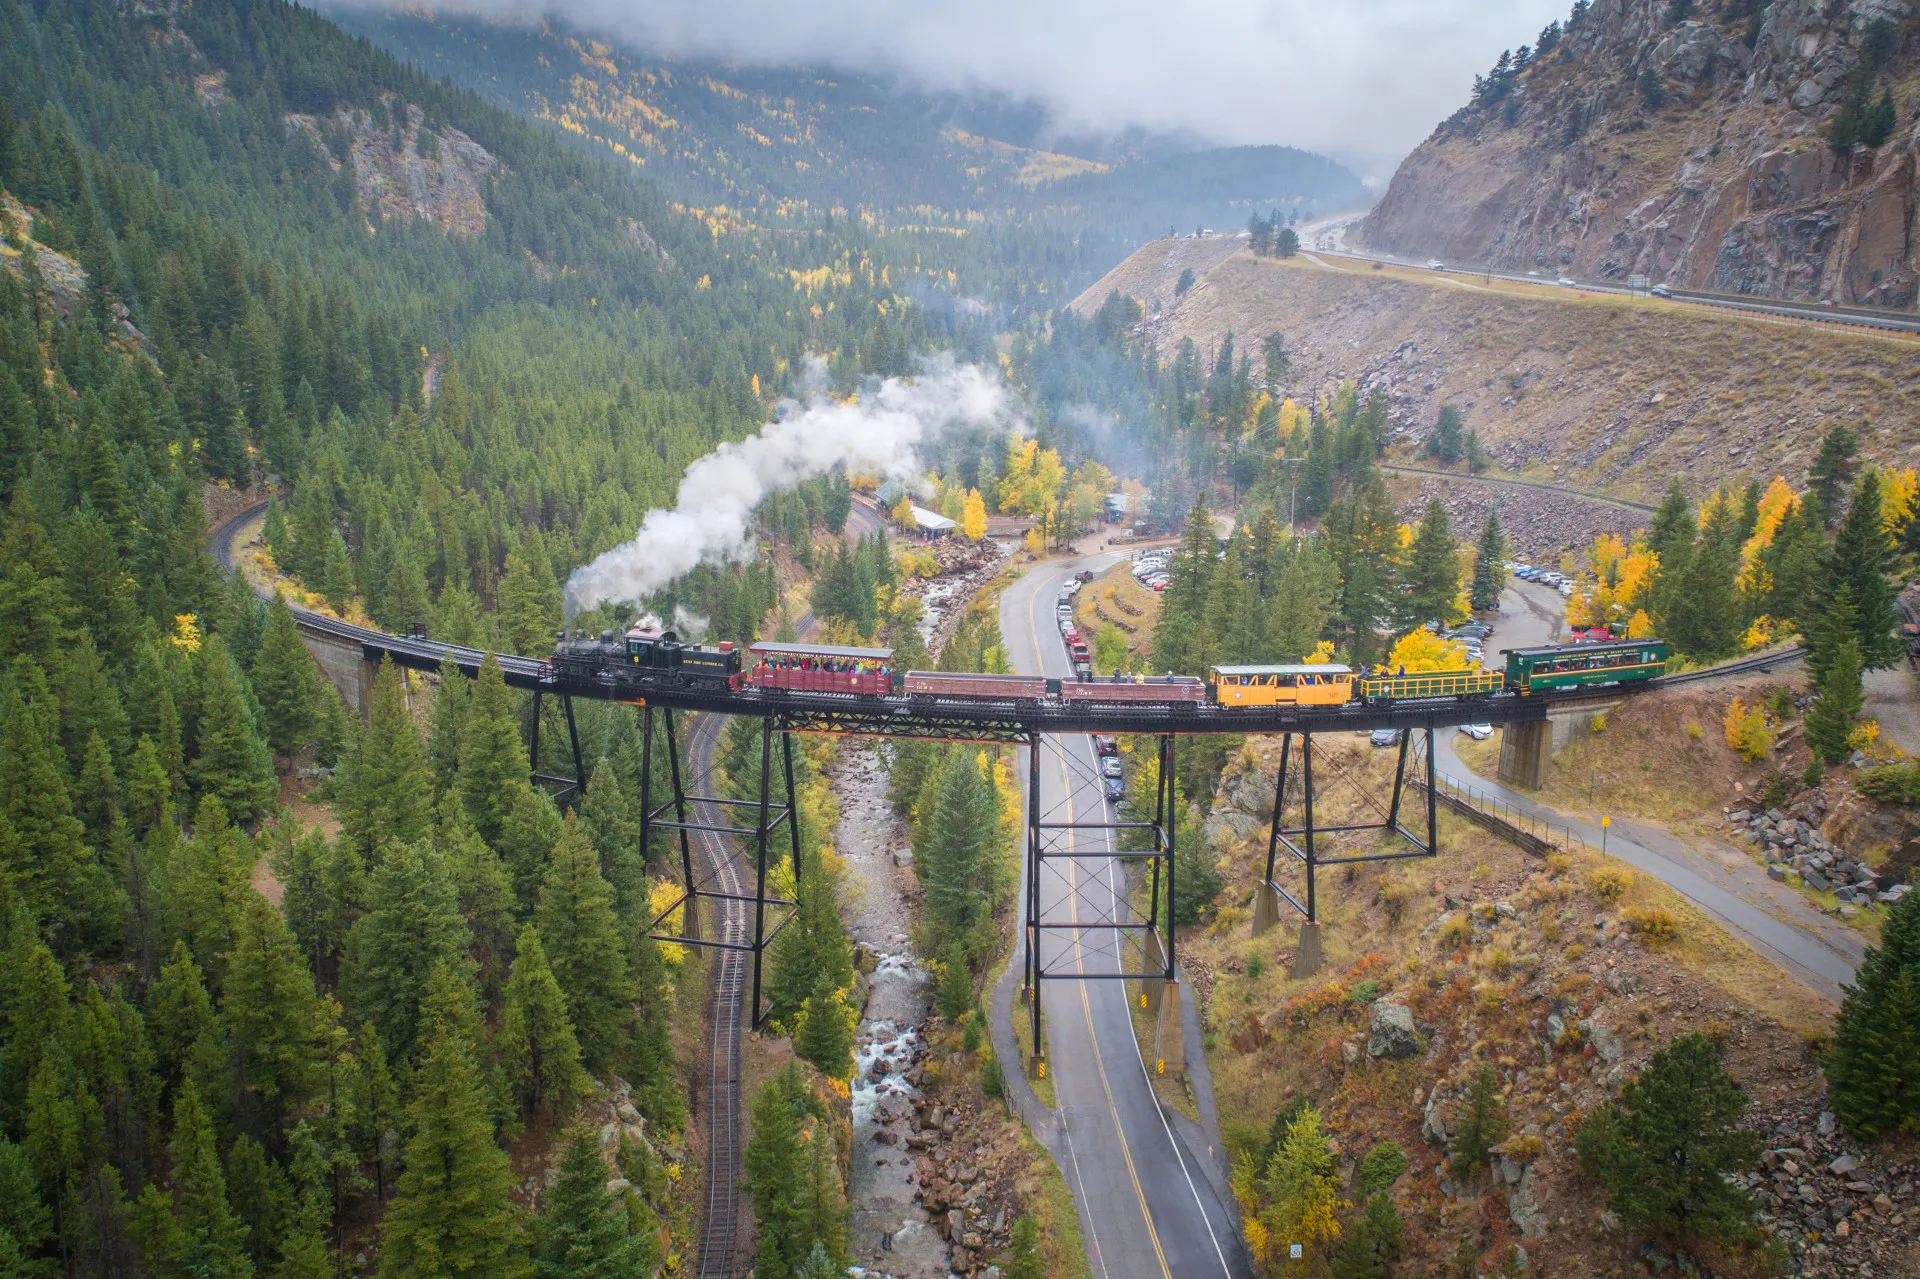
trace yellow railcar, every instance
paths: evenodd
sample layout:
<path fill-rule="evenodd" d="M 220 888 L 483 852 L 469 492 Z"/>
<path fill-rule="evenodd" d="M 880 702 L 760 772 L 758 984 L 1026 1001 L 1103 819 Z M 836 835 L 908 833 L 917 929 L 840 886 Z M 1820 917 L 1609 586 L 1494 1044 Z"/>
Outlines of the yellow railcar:
<path fill-rule="evenodd" d="M 1356 676 L 1352 669 L 1342 664 L 1314 664 L 1217 666 L 1209 669 L 1208 678 L 1211 700 L 1221 706 L 1260 706 L 1293 705 L 1314 706 L 1343 705 L 1353 699 Z"/>
<path fill-rule="evenodd" d="M 1503 671 L 1476 668 L 1397 674 L 1383 673 L 1360 679 L 1358 685 L 1360 700 L 1369 702 L 1447 697 L 1481 696 L 1499 692 L 1504 688 L 1505 678 Z"/>

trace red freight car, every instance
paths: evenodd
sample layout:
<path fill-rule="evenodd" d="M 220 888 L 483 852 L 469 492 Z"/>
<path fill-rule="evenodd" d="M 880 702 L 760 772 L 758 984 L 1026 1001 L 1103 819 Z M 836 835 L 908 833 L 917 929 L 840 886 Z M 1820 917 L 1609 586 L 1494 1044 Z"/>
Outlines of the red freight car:
<path fill-rule="evenodd" d="M 750 647 L 754 663 L 747 677 L 749 683 L 763 689 L 815 692 L 840 692 L 881 695 L 892 692 L 892 648 L 864 648 L 758 642 Z"/>
<path fill-rule="evenodd" d="M 1047 680 L 1042 677 L 965 673 L 910 671 L 905 676 L 905 690 L 908 694 L 947 698 L 953 697 L 1000 700 L 1043 699 L 1047 694 Z"/>

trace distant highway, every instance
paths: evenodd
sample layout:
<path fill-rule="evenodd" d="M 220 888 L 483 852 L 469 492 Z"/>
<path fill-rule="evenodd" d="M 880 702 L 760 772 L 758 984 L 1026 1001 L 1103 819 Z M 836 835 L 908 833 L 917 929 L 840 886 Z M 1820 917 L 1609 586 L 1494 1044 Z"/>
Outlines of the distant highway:
<path fill-rule="evenodd" d="M 1920 335 L 1920 313 L 1818 304 L 1667 286 L 1670 296 L 1663 300 L 1739 311 L 1797 321 Z M 1358 216 L 1347 215 L 1300 229 L 1304 256 L 1333 257 L 1426 270 L 1425 261 L 1404 259 L 1394 255 L 1367 253 L 1344 246 L 1344 233 Z M 1435 268 L 1436 273 L 1457 280 L 1495 280 L 1548 287 L 1569 287 L 1549 276 L 1458 265 Z M 1631 296 L 1650 296 L 1614 281 L 1571 280 L 1575 290 Z"/>

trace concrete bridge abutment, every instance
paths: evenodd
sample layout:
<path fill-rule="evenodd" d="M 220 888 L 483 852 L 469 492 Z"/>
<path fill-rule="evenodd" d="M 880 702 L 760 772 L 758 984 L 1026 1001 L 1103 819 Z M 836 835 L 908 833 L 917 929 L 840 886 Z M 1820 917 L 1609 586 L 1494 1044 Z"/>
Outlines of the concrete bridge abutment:
<path fill-rule="evenodd" d="M 301 637 L 320 669 L 339 691 L 346 704 L 354 709 L 364 721 L 370 713 L 372 691 L 379 663 L 365 659 L 361 645 L 301 626 Z"/>
<path fill-rule="evenodd" d="M 1619 707 L 1621 700 L 1617 697 L 1582 701 L 1550 707 L 1546 719 L 1507 723 L 1503 732 L 1498 778 L 1504 784 L 1530 790 L 1540 789 L 1551 775 L 1553 756 L 1571 742 L 1592 731 L 1595 720 Z"/>

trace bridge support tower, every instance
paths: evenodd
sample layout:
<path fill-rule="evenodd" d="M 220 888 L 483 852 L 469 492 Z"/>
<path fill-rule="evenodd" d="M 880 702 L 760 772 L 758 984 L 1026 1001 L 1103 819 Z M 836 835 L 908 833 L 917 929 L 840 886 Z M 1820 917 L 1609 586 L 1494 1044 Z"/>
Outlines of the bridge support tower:
<path fill-rule="evenodd" d="M 648 932 L 654 941 L 751 954 L 750 994 L 743 1006 L 743 1020 L 750 1030 L 761 1027 L 769 1010 L 762 1008 L 763 960 L 766 949 L 798 909 L 793 900 L 767 894 L 769 864 L 779 858 L 772 845 L 779 826 L 786 825 L 795 884 L 802 873 L 791 736 L 770 712 L 761 718 L 761 764 L 757 799 L 746 800 L 689 792 L 683 779 L 674 710 L 661 707 L 672 795 L 656 805 L 652 789 L 656 707 L 641 707 L 642 744 L 640 849 L 644 860 L 654 830 L 677 831 L 682 877 L 680 895 L 651 919 Z M 696 832 L 727 839 L 752 839 L 751 891 L 747 890 L 729 852 L 716 859 L 716 869 L 702 876 L 695 868 L 691 841 Z M 773 739 L 780 737 L 785 802 L 772 799 Z M 732 921 L 724 903 L 740 903 L 751 908 L 747 920 Z M 702 912 L 703 901 L 718 904 L 711 937 Z M 744 812 L 751 824 L 731 824 L 730 814 Z M 676 912 L 681 912 L 678 931 L 664 931 Z M 769 927 L 769 908 L 781 915 Z M 701 805 L 716 820 L 702 821 Z"/>
<path fill-rule="evenodd" d="M 1032 1051 L 1029 1070 L 1038 1077 L 1045 1069 L 1043 990 L 1047 981 L 1120 980 L 1147 1015 L 1155 1018 L 1155 1069 L 1179 1074 L 1185 1063 L 1172 915 L 1176 818 L 1173 787 L 1175 745 L 1172 733 L 1157 737 L 1158 778 L 1151 819 L 1130 821 L 1077 821 L 1069 804 L 1065 820 L 1052 820 L 1041 804 L 1041 756 L 1050 746 L 1046 735 L 1034 731 L 1028 740 L 1023 995 L 1027 1002 Z M 1051 910 L 1043 908 L 1044 890 L 1064 885 Z"/>
<path fill-rule="evenodd" d="M 1400 729 L 1390 802 L 1383 821 L 1324 826 L 1316 824 L 1313 733 L 1283 734 L 1265 872 L 1255 889 L 1253 934 L 1259 936 L 1281 924 L 1289 907 L 1300 920 L 1292 974 L 1296 979 L 1318 973 L 1323 963 L 1321 927 L 1317 912 L 1317 872 L 1320 867 L 1436 856 L 1437 850 L 1437 812 L 1432 725 L 1420 730 Z M 1401 823 L 1411 742 L 1415 731 L 1425 731 L 1425 769 L 1424 784 L 1426 803 L 1425 839 Z M 1397 838 L 1403 847 L 1392 851 L 1323 856 L 1317 844 L 1320 837 L 1370 831 Z M 1282 851 L 1304 868 L 1304 901 L 1290 892 L 1276 878 L 1277 861 Z M 1300 825 L 1286 823 L 1294 738 L 1298 737 Z"/>

